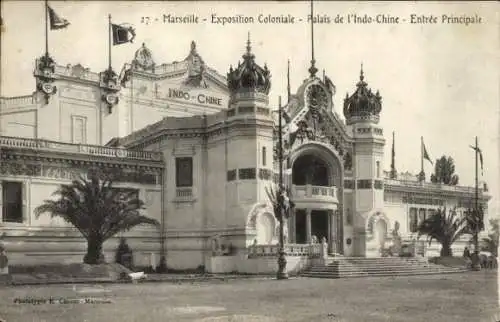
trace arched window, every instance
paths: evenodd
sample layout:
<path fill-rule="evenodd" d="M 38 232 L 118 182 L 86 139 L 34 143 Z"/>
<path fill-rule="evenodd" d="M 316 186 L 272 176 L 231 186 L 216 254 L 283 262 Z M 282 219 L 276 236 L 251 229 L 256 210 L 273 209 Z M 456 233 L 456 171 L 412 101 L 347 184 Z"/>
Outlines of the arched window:
<path fill-rule="evenodd" d="M 266 166 L 266 147 L 262 147 L 262 162 L 263 166 Z"/>

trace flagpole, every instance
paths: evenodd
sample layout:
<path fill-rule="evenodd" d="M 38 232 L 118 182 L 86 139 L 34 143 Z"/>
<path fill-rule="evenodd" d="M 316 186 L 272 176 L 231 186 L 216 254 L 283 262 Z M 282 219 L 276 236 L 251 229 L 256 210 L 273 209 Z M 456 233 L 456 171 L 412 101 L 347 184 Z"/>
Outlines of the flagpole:
<path fill-rule="evenodd" d="M 48 0 L 45 0 L 45 39 L 46 37 L 45 42 L 46 51 L 45 54 L 47 58 L 49 56 L 48 47 Z"/>
<path fill-rule="evenodd" d="M 290 78 L 290 61 L 288 58 L 287 75 L 287 101 L 289 104 L 291 96 Z"/>
<path fill-rule="evenodd" d="M 476 135 L 475 140 L 475 209 L 477 214 L 478 208 L 478 155 L 479 151 L 478 144 L 478 139 Z"/>
<path fill-rule="evenodd" d="M 424 147 L 423 136 L 421 136 L 421 172 L 423 175 L 424 171 Z"/>
<path fill-rule="evenodd" d="M 111 20 L 111 16 L 109 13 L 108 18 L 109 20 L 108 23 L 109 43 L 109 49 L 108 47 L 109 53 L 109 58 L 108 56 L 109 64 L 109 69 L 111 72 L 112 68 L 111 56 L 112 40 L 112 27 Z"/>

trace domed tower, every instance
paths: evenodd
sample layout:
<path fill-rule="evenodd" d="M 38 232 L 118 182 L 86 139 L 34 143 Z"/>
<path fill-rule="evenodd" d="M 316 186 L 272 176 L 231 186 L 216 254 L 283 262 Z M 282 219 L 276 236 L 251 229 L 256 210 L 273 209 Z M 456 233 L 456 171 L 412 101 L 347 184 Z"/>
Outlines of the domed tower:
<path fill-rule="evenodd" d="M 255 55 L 251 52 L 250 35 L 249 35 L 245 54 L 243 56 L 243 62 L 239 62 L 236 68 L 230 67 L 227 77 L 228 87 L 230 91 L 229 106 L 227 112 L 227 148 L 226 155 L 228 176 L 227 183 L 227 224 L 231 226 L 247 227 L 248 220 L 251 210 L 267 201 L 266 189 L 272 182 L 273 156 L 273 123 L 268 96 L 271 86 L 270 80 L 271 76 L 267 66 L 261 67 L 255 61 Z M 251 233 L 246 235 L 246 244 L 240 243 L 240 248 L 251 244 L 256 236 Z M 274 217 L 265 219 L 273 221 Z M 273 222 L 269 225 L 274 227 Z"/>
<path fill-rule="evenodd" d="M 356 182 L 352 208 L 355 209 L 354 228 L 355 234 L 353 244 L 353 251 L 355 255 L 368 256 L 378 256 L 380 249 L 389 229 L 389 225 L 383 212 L 384 199 L 383 174 L 383 165 L 385 140 L 383 136 L 383 130 L 379 125 L 380 114 L 382 107 L 382 99 L 378 91 L 374 94 L 365 81 L 363 69 L 361 65 L 360 80 L 356 85 L 357 89 L 351 96 L 347 95 L 344 101 L 344 115 L 346 119 L 346 123 L 354 138 L 353 165 L 353 178 Z"/>

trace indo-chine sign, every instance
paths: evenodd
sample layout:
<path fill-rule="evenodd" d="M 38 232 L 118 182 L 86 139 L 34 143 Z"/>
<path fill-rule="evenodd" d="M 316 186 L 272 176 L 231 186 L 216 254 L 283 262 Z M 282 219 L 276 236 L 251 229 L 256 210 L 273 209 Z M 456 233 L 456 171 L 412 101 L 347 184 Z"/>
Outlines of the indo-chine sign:
<path fill-rule="evenodd" d="M 179 99 L 194 102 L 201 104 L 217 106 L 222 106 L 223 102 L 223 98 L 209 95 L 202 93 L 191 93 L 188 91 L 178 89 L 174 89 L 168 88 L 167 98 Z"/>

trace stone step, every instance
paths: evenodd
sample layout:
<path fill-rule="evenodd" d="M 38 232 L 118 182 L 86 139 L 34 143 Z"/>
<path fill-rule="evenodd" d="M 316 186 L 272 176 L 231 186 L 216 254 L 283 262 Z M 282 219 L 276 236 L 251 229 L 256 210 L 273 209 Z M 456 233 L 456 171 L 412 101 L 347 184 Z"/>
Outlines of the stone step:
<path fill-rule="evenodd" d="M 325 274 L 305 273 L 301 274 L 302 277 L 317 278 L 349 278 L 372 277 L 386 277 L 407 276 L 430 275 L 450 274 L 455 273 L 461 273 L 466 272 L 466 270 L 460 271 L 462 270 L 456 270 L 454 271 L 448 271 L 416 272 L 381 272 L 376 274 L 374 273 L 367 274 L 363 273 L 352 273 L 348 274 L 344 273 L 338 274 Z"/>
<path fill-rule="evenodd" d="M 369 272 L 382 271 L 386 272 L 401 271 L 431 271 L 452 270 L 462 270 L 459 268 L 450 268 L 424 267 L 418 268 L 412 267 L 413 268 L 404 267 L 395 267 L 390 269 L 382 268 L 355 268 L 345 269 L 327 268 L 323 268 L 317 267 L 319 268 L 312 268 L 306 272 L 338 272 L 361 271 Z"/>

